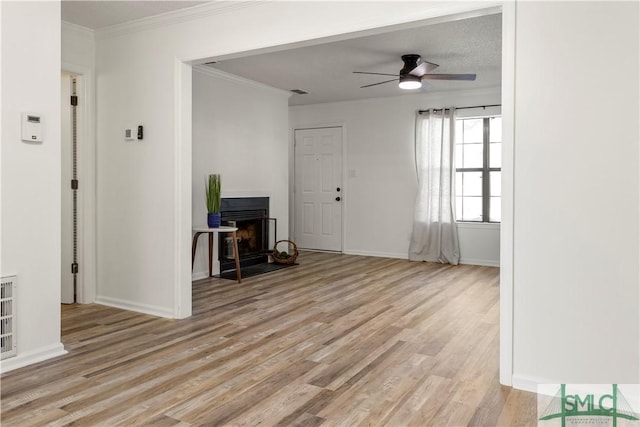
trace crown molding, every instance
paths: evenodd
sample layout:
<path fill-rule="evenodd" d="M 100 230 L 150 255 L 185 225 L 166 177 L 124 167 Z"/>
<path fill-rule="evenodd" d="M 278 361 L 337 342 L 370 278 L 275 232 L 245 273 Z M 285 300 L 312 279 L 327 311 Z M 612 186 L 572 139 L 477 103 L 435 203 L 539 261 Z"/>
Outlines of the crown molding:
<path fill-rule="evenodd" d="M 203 74 L 231 82 L 268 90 L 276 94 L 288 98 L 293 94 L 289 91 L 277 88 L 259 82 L 235 75 L 219 70 L 203 65 L 194 65 L 192 70 Z"/>
<path fill-rule="evenodd" d="M 110 38 L 157 28 L 202 18 L 258 5 L 268 0 L 250 0 L 234 1 L 220 0 L 160 14 L 102 28 L 96 30 L 96 37 L 100 39 Z"/>
<path fill-rule="evenodd" d="M 89 28 L 63 20 L 61 24 L 62 29 L 79 34 L 83 36 L 91 38 L 95 38 L 95 31 Z"/>

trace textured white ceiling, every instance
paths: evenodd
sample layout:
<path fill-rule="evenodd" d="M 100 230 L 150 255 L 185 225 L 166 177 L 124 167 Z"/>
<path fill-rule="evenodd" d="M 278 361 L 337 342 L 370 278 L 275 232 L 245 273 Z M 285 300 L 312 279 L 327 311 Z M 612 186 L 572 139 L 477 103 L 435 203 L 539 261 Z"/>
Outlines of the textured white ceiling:
<path fill-rule="evenodd" d="M 392 77 L 353 74 L 352 71 L 366 71 L 397 74 L 402 67 L 401 54 L 420 54 L 424 60 L 441 65 L 432 73 L 477 73 L 477 81 L 429 81 L 429 86 L 421 90 L 428 92 L 485 88 L 501 86 L 501 14 L 483 16 L 395 31 L 387 31 L 379 34 L 316 45 L 261 54 L 252 54 L 231 59 L 224 59 L 210 66 L 217 69 L 285 90 L 300 89 L 307 91 L 307 95 L 292 95 L 289 101 L 290 105 L 300 105 L 402 95 L 416 91 L 402 91 L 394 82 L 363 89 L 360 86 L 387 80 Z M 169 14 L 173 11 L 210 2 L 198 1 L 106 1 L 99 0 L 78 1 L 62 0 L 62 19 L 92 29 L 98 29 L 160 14 Z"/>
<path fill-rule="evenodd" d="M 416 91 L 402 91 L 395 82 L 362 89 L 360 86 L 392 79 L 393 77 L 352 74 L 353 71 L 366 71 L 397 74 L 402 67 L 401 55 L 410 53 L 420 54 L 424 60 L 440 65 L 431 73 L 477 73 L 476 81 L 429 81 L 430 87 L 425 91 L 440 91 L 474 89 L 501 86 L 501 15 L 495 14 L 438 24 L 311 46 L 220 61 L 208 66 L 285 90 L 300 89 L 307 91 L 307 95 L 292 95 L 289 105 L 299 105 L 400 95 Z"/>
<path fill-rule="evenodd" d="M 95 0 L 83 1 L 63 0 L 61 6 L 62 20 L 86 27 L 94 30 L 131 21 L 198 5 L 204 3 L 208 3 L 205 1 L 166 1 L 162 0 L 154 1 L 111 1 Z"/>

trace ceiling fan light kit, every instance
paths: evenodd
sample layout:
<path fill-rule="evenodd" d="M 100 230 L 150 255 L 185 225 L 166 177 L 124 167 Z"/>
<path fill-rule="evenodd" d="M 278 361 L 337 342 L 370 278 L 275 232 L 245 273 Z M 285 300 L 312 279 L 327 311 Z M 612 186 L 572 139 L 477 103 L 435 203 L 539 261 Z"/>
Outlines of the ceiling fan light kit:
<path fill-rule="evenodd" d="M 422 83 L 420 77 L 407 74 L 408 75 L 401 75 L 399 78 L 399 88 L 405 90 L 418 89 L 422 87 Z"/>
<path fill-rule="evenodd" d="M 396 78 L 363 86 L 360 88 L 366 88 L 387 83 L 398 80 L 399 88 L 407 90 L 422 88 L 422 81 L 425 79 L 438 80 L 458 80 L 475 81 L 476 74 L 428 74 L 440 65 L 432 63 L 426 61 L 422 61 L 420 55 L 414 54 L 408 54 L 401 57 L 404 64 L 403 68 L 398 73 Z M 355 74 L 368 74 L 375 75 L 396 76 L 395 74 L 354 71 Z"/>

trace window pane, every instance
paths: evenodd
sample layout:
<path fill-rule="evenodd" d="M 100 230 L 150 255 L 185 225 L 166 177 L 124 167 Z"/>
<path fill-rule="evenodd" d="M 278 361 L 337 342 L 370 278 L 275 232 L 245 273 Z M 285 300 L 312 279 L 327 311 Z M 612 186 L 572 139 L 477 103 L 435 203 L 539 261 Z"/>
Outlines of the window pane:
<path fill-rule="evenodd" d="M 499 171 L 492 171 L 494 172 L 490 172 L 490 195 L 493 196 L 501 196 L 501 172 Z"/>
<path fill-rule="evenodd" d="M 463 138 L 464 143 L 483 143 L 483 119 L 467 119 L 463 121 L 464 125 L 463 128 L 464 140 Z"/>
<path fill-rule="evenodd" d="M 501 197 L 490 197 L 490 208 L 489 221 L 494 222 L 501 222 Z"/>
<path fill-rule="evenodd" d="M 479 168 L 483 167 L 483 143 L 475 143 L 473 144 L 466 144 L 462 145 L 463 157 L 463 168 Z"/>
<path fill-rule="evenodd" d="M 482 172 L 459 172 L 462 176 L 461 183 L 462 181 L 462 192 L 457 194 L 464 196 L 482 196 Z"/>
<path fill-rule="evenodd" d="M 489 158 L 490 165 L 488 165 L 492 168 L 500 168 L 501 166 L 501 153 L 502 155 L 501 148 L 501 143 L 491 143 L 490 146 L 490 154 L 489 152 L 490 160 Z"/>
<path fill-rule="evenodd" d="M 463 145 L 461 144 L 456 144 L 455 147 L 455 164 L 456 168 L 462 168 L 463 166 Z"/>
<path fill-rule="evenodd" d="M 455 176 L 456 182 L 455 181 L 456 190 L 456 195 L 458 196 L 462 196 L 463 192 L 463 172 L 456 172 L 456 178 Z"/>
<path fill-rule="evenodd" d="M 464 139 L 463 126 L 463 120 L 456 120 L 455 136 L 456 144 L 459 144 L 463 143 Z"/>
<path fill-rule="evenodd" d="M 490 142 L 502 142 L 502 117 L 493 117 L 489 119 L 490 123 L 490 134 L 489 138 Z"/>
<path fill-rule="evenodd" d="M 462 205 L 463 207 L 462 197 L 456 197 L 455 200 L 455 205 L 456 219 L 457 221 L 461 221 L 462 219 Z"/>
<path fill-rule="evenodd" d="M 462 220 L 467 221 L 482 221 L 482 197 L 463 197 L 462 216 Z"/>

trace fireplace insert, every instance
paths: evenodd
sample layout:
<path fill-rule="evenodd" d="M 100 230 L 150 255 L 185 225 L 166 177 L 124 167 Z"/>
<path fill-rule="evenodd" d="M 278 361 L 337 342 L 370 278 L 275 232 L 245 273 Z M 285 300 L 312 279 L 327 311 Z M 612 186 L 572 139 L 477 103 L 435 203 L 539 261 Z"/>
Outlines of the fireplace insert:
<path fill-rule="evenodd" d="M 221 202 L 221 224 L 237 227 L 238 249 L 241 269 L 249 266 L 268 262 L 268 255 L 271 251 L 269 247 L 270 237 L 269 197 L 244 197 L 240 198 L 223 198 Z M 221 274 L 225 272 L 235 270 L 235 265 L 233 257 L 233 244 L 232 237 L 227 237 L 219 240 L 219 246 L 218 250 Z"/>

